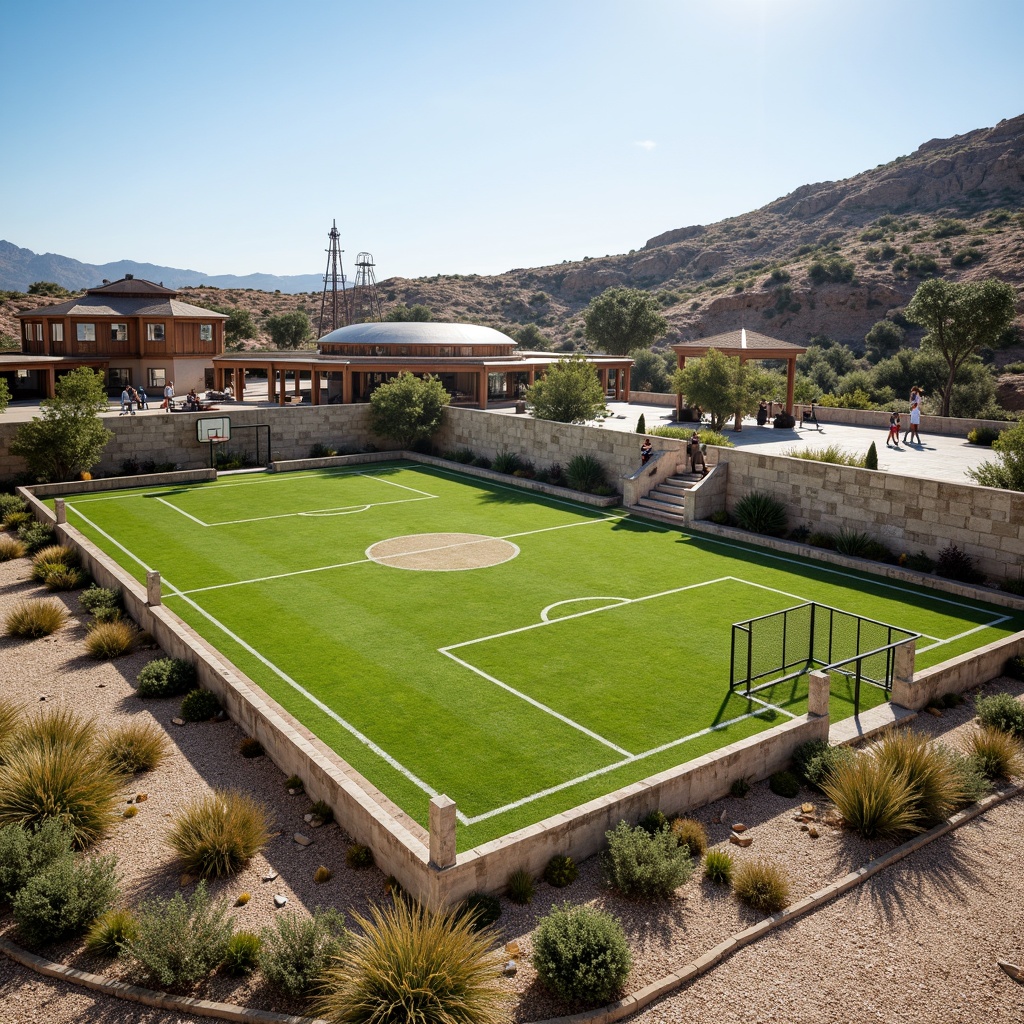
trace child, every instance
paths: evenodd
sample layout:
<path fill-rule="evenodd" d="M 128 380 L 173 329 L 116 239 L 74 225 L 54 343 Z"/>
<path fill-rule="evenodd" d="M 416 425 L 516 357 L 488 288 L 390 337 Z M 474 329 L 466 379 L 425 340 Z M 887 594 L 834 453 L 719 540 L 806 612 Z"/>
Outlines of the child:
<path fill-rule="evenodd" d="M 894 410 L 890 417 L 889 432 L 885 446 L 890 447 L 890 441 L 894 442 L 892 446 L 899 450 L 900 414 Z"/>

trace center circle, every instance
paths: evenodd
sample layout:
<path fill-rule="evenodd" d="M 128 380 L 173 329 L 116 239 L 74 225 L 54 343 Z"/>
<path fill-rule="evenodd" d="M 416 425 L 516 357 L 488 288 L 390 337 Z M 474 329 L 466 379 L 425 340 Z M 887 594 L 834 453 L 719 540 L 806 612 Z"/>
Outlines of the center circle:
<path fill-rule="evenodd" d="M 377 542 L 365 550 L 366 557 L 379 564 L 394 568 L 419 571 L 461 571 L 499 565 L 516 557 L 519 552 L 518 546 L 508 541 L 488 536 L 463 533 L 424 533 L 391 538 Z"/>

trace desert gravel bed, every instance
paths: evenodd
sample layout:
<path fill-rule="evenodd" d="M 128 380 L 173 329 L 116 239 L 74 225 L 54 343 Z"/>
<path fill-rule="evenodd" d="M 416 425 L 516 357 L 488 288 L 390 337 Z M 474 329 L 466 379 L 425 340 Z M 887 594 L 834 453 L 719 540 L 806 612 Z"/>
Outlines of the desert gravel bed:
<path fill-rule="evenodd" d="M 719 1020 L 870 1020 L 901 1021 L 974 1020 L 972 1008 L 991 1022 L 1024 1018 L 1024 991 L 994 967 L 996 957 L 1024 957 L 1024 897 L 1020 883 L 1024 842 L 1024 800 L 1017 798 L 910 858 L 852 893 L 737 955 L 686 989 L 637 1015 L 652 1020 L 702 1019 L 711 1005 Z M 121 821 L 95 852 L 117 854 L 126 902 L 169 896 L 181 888 L 181 873 L 163 838 L 169 821 L 186 802 L 215 788 L 233 787 L 256 796 L 268 806 L 276 835 L 243 873 L 210 885 L 213 896 L 231 901 L 244 890 L 253 896 L 247 906 L 233 910 L 237 927 L 256 931 L 280 913 L 272 903 L 278 893 L 289 898 L 284 912 L 325 907 L 365 912 L 371 903 L 386 900 L 383 875 L 375 869 L 356 872 L 344 866 L 347 837 L 334 825 L 311 831 L 303 820 L 310 801 L 286 793 L 282 775 L 267 758 L 244 760 L 237 751 L 243 733 L 231 722 L 173 726 L 178 700 L 140 701 L 133 693 L 138 670 L 159 651 L 149 650 L 100 664 L 83 655 L 84 625 L 76 594 L 60 596 L 74 615 L 69 625 L 50 638 L 27 642 L 0 639 L 0 693 L 34 704 L 66 702 L 103 723 L 151 715 L 169 734 L 171 754 L 157 772 L 140 776 L 122 793 L 125 800 L 146 792 L 137 817 Z M 517 1021 L 532 1021 L 569 1011 L 541 988 L 529 963 L 530 933 L 537 919 L 562 900 L 598 904 L 621 918 L 636 960 L 627 988 L 633 991 L 700 955 L 717 942 L 758 918 L 697 874 L 665 904 L 631 902 L 602 889 L 597 859 L 582 864 L 578 881 L 563 891 L 542 883 L 528 908 L 501 899 L 500 940 L 520 945 L 519 974 L 504 980 Z M 786 864 L 794 900 L 809 894 L 892 845 L 863 842 L 829 825 L 823 800 L 806 789 L 793 801 L 777 797 L 762 783 L 744 799 L 727 799 L 696 811 L 714 845 L 725 844 L 736 858 L 766 857 Z M 197 1018 L 123 1003 L 36 976 L 0 957 L 0 1015 L 5 1022 L 126 1021 L 187 1024 Z M 191 995 L 289 1012 L 303 1012 L 255 982 L 215 976 Z M 17 600 L 47 593 L 28 578 L 28 560 L 0 563 L 0 619 Z M 94 960 L 74 941 L 46 951 L 49 958 L 133 982 L 122 965 Z M 952 742 L 972 717 L 969 704 L 936 718 L 920 715 L 916 726 Z M 814 840 L 793 817 L 802 800 L 816 803 L 820 837 Z M 745 822 L 754 841 L 746 851 L 727 844 L 731 823 Z M 321 863 L 334 873 L 326 885 L 315 885 L 311 875 Z M 310 835 L 314 842 L 305 850 L 292 840 L 295 831 Z M 997 687 L 1021 694 L 1022 685 L 1003 679 Z M 279 874 L 271 883 L 260 881 L 269 870 Z"/>

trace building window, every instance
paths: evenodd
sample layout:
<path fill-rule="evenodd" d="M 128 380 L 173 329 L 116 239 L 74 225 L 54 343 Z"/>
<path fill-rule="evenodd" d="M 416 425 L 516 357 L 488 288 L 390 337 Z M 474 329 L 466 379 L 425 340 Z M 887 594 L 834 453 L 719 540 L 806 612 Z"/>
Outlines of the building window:
<path fill-rule="evenodd" d="M 64 338 L 64 325 L 61 323 L 51 323 L 50 327 L 51 337 L 51 341 L 58 342 L 63 342 Z"/>
<path fill-rule="evenodd" d="M 95 327 L 95 323 L 79 323 L 77 326 L 77 340 L 80 342 L 95 342 L 96 338 Z"/>
<path fill-rule="evenodd" d="M 25 323 L 24 328 L 24 336 L 26 341 L 42 341 L 43 337 L 43 327 L 41 323 L 36 324 L 30 323 Z"/>
<path fill-rule="evenodd" d="M 161 343 L 165 341 L 165 325 L 161 323 L 151 323 L 147 325 L 147 340 L 151 342 L 157 342 Z"/>
<path fill-rule="evenodd" d="M 439 356 L 444 357 L 450 357 L 454 355 L 454 350 L 452 346 L 441 346 L 438 351 Z"/>
<path fill-rule="evenodd" d="M 110 326 L 111 334 L 110 338 L 111 342 L 127 342 L 128 338 L 128 325 L 125 323 L 112 323 Z"/>
<path fill-rule="evenodd" d="M 163 388 L 166 381 L 166 372 L 165 368 L 148 368 L 148 388 Z"/>
<path fill-rule="evenodd" d="M 121 389 L 131 384 L 131 370 L 127 368 L 110 368 L 108 372 L 108 386 L 112 389 L 116 388 Z"/>
<path fill-rule="evenodd" d="M 199 338 L 201 342 L 213 342 L 213 324 L 200 324 L 199 331 Z"/>

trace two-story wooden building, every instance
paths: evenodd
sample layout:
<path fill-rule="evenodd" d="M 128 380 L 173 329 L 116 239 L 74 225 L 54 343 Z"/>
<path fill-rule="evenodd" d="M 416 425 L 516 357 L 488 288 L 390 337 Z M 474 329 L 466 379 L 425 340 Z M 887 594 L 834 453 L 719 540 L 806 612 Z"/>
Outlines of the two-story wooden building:
<path fill-rule="evenodd" d="M 158 397 L 167 382 L 173 382 L 177 393 L 203 388 L 214 357 L 223 352 L 225 315 L 177 300 L 177 291 L 128 275 L 122 280 L 88 290 L 85 295 L 53 305 L 20 312 L 22 355 L 0 355 L 0 374 L 6 375 L 14 397 L 52 397 L 57 375 L 84 365 L 103 373 L 109 391 L 118 393 L 127 383 Z"/>

